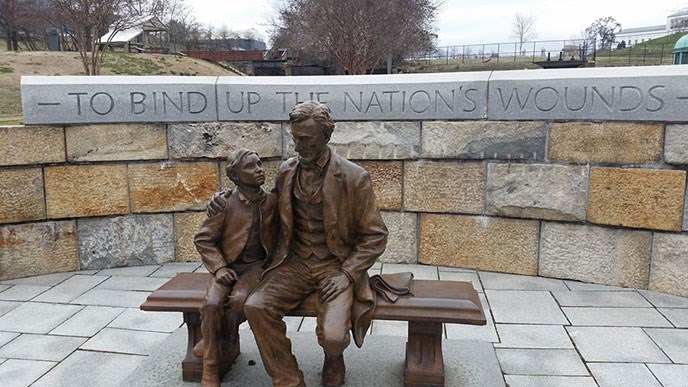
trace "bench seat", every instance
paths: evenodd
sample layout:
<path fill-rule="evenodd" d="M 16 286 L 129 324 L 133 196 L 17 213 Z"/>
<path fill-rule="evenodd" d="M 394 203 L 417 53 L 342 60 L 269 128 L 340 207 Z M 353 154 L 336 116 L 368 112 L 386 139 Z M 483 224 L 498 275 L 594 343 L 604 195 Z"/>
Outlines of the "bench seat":
<path fill-rule="evenodd" d="M 413 295 L 399 298 L 396 303 L 391 303 L 379 297 L 372 319 L 404 321 L 409 321 L 406 355 L 405 386 L 444 386 L 444 373 L 442 351 L 442 323 L 456 323 L 476 325 L 486 325 L 485 316 L 477 293 L 470 283 L 455 281 L 413 280 Z M 202 360 L 193 354 L 193 347 L 201 339 L 200 324 L 200 311 L 206 291 L 212 277 L 206 273 L 180 273 L 151 294 L 141 306 L 142 311 L 177 311 L 183 313 L 188 332 L 187 354 L 182 364 L 183 380 L 188 381 L 199 381 L 202 375 Z M 292 316 L 315 316 L 315 295 L 311 295 L 296 309 L 288 315 Z M 239 343 L 230 348 L 225 348 L 223 376 L 240 352 Z"/>

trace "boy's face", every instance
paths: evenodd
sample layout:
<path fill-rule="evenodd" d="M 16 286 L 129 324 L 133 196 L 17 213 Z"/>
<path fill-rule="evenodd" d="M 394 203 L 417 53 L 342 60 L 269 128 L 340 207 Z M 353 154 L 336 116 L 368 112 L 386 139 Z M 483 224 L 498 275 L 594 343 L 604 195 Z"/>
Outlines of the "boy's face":
<path fill-rule="evenodd" d="M 244 157 L 241 167 L 237 169 L 236 173 L 237 181 L 237 185 L 241 187 L 249 187 L 254 188 L 259 187 L 265 183 L 265 177 L 260 158 L 254 153 Z"/>

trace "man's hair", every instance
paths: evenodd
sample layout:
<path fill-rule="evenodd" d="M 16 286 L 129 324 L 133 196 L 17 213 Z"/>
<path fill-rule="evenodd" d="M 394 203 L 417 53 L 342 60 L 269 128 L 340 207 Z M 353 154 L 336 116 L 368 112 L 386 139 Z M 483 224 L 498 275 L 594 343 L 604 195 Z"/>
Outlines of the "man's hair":
<path fill-rule="evenodd" d="M 228 157 L 227 161 L 227 165 L 225 171 L 228 178 L 234 183 L 238 185 L 237 177 L 235 173 L 237 169 L 241 168 L 243 161 L 247 156 L 253 154 L 257 154 L 256 152 L 243 148 L 239 148 L 231 153 Z"/>
<path fill-rule="evenodd" d="M 326 105 L 316 101 L 306 101 L 295 106 L 289 114 L 290 124 L 298 123 L 306 121 L 312 118 L 319 126 L 323 130 L 325 137 L 329 140 L 335 127 L 335 124 L 332 117 L 330 108 Z"/>

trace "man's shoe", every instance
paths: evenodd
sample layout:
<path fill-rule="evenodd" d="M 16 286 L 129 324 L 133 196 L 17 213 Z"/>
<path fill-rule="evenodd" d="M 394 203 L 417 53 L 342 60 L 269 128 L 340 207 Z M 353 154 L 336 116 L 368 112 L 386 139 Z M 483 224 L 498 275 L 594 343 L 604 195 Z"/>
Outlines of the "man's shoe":
<path fill-rule="evenodd" d="M 322 374 L 322 382 L 323 386 L 328 387 L 336 387 L 344 385 L 345 371 L 345 365 L 343 355 L 339 355 L 338 357 L 331 357 L 325 356 Z"/>

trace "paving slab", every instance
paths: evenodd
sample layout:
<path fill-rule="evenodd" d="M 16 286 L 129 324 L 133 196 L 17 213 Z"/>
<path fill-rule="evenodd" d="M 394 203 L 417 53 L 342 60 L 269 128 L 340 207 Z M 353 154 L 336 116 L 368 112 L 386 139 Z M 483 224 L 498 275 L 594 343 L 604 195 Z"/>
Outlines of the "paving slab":
<path fill-rule="evenodd" d="M 6 314 L 23 304 L 20 302 L 5 301 L 0 301 L 0 317 Z"/>
<path fill-rule="evenodd" d="M 597 387 L 597 385 L 592 377 L 551 376 L 541 376 L 519 375 L 505 375 L 506 382 L 509 387 Z"/>
<path fill-rule="evenodd" d="M 650 302 L 656 307 L 681 308 L 688 308 L 688 298 L 656 292 L 647 290 L 638 290 L 638 292 L 646 298 Z"/>
<path fill-rule="evenodd" d="M 588 371 L 578 354 L 574 349 L 527 349 L 497 348 L 496 354 L 504 374 L 515 375 L 585 376 L 589 375 Z"/>
<path fill-rule="evenodd" d="M 95 306 L 87 306 L 66 321 L 50 332 L 51 335 L 58 335 L 82 337 L 92 337 L 100 331 L 125 310 L 124 308 L 105 307 Z"/>
<path fill-rule="evenodd" d="M 3 387 L 23 387 L 28 386 L 54 367 L 58 363 L 46 361 L 11 359 L 4 362 L 0 363 L 0 379 Z"/>
<path fill-rule="evenodd" d="M 682 328 L 688 328 L 688 309 L 668 308 L 659 308 L 658 311 L 668 319 L 675 327 Z"/>
<path fill-rule="evenodd" d="M 539 277 L 499 273 L 487 272 L 478 272 L 484 289 L 511 290 L 568 290 L 563 280 L 554 279 Z"/>
<path fill-rule="evenodd" d="M 670 363 L 670 361 L 659 348 L 641 328 L 625 327 L 565 327 L 578 350 L 586 362 L 603 362 L 654 363 Z"/>
<path fill-rule="evenodd" d="M 301 323 L 298 328 L 298 332 L 304 332 L 311 333 L 315 332 L 316 326 L 317 326 L 317 322 L 315 317 L 304 317 Z"/>
<path fill-rule="evenodd" d="M 37 297 L 34 301 L 58 303 L 68 303 L 96 286 L 107 279 L 109 277 L 98 275 L 94 276 L 77 275 L 73 276 Z"/>
<path fill-rule="evenodd" d="M 378 320 L 374 320 L 371 325 L 370 332 L 371 335 L 394 336 L 399 337 L 408 337 L 408 322 L 404 321 L 394 321 Z M 299 332 L 307 332 L 309 331 L 300 328 Z"/>
<path fill-rule="evenodd" d="M 479 326 L 462 324 L 454 324 L 448 323 L 444 324 L 447 339 L 458 340 L 472 340 L 492 342 L 498 342 L 499 340 L 492 315 L 486 298 L 483 294 L 479 294 L 482 306 L 486 314 L 486 318 L 487 324 L 483 326 Z"/>
<path fill-rule="evenodd" d="M 651 308 L 606 308 L 584 307 L 563 307 L 562 310 L 565 313 L 572 325 L 596 326 L 637 327 L 672 327 L 668 320 L 656 310 Z"/>
<path fill-rule="evenodd" d="M 0 284 L 0 293 L 1 293 L 5 290 L 11 287 L 11 285 L 7 284 Z"/>
<path fill-rule="evenodd" d="M 685 387 L 688 379 L 688 365 L 662 364 L 648 364 L 648 367 L 664 387 Z"/>
<path fill-rule="evenodd" d="M 19 333 L 13 332 L 0 332 L 0 347 L 1 347 L 14 339 L 20 335 Z"/>
<path fill-rule="evenodd" d="M 208 273 L 207 267 L 206 269 L 205 266 L 201 266 L 193 272 L 198 273 Z"/>
<path fill-rule="evenodd" d="M 565 280 L 564 282 L 570 290 L 575 291 L 628 291 L 630 288 L 626 288 L 617 286 L 603 285 L 590 283 L 586 283 L 577 281 Z"/>
<path fill-rule="evenodd" d="M 496 324 L 496 328 L 499 335 L 500 343 L 493 344 L 497 348 L 520 348 L 543 349 L 573 349 L 574 347 L 564 327 L 559 325 L 528 325 L 506 324 Z"/>
<path fill-rule="evenodd" d="M 75 274 L 84 275 L 94 275 L 100 272 L 99 268 L 94 270 L 80 270 Z"/>
<path fill-rule="evenodd" d="M 166 264 L 161 267 L 150 275 L 150 277 L 171 278 L 175 276 L 176 274 L 186 272 L 193 272 L 197 269 L 202 265 L 200 262 L 192 262 L 188 263 L 180 263 Z"/>
<path fill-rule="evenodd" d="M 478 272 L 474 269 L 468 269 L 456 267 L 444 266 L 436 266 L 440 272 L 457 272 L 472 273 L 476 273 Z"/>
<path fill-rule="evenodd" d="M 60 361 L 64 359 L 86 341 L 85 338 L 45 335 L 23 334 L 1 348 L 0 349 L 0 357 L 14 359 L 40 360 L 47 361 Z"/>
<path fill-rule="evenodd" d="M 299 329 L 302 323 L 304 318 L 302 317 L 290 316 L 285 316 L 284 319 L 285 324 L 286 322 L 287 328 L 287 332 L 297 332 Z M 247 327 L 248 325 L 246 322 L 239 327 Z"/>
<path fill-rule="evenodd" d="M 8 280 L 1 281 L 0 284 L 23 285 L 48 286 L 54 286 L 75 275 L 75 272 L 68 272 L 64 273 L 58 273 L 39 276 L 30 277 Z"/>
<path fill-rule="evenodd" d="M 150 275 L 161 267 L 160 265 L 146 265 L 142 266 L 133 266 L 117 268 L 105 269 L 98 272 L 99 275 L 116 276 L 133 276 L 146 277 Z"/>
<path fill-rule="evenodd" d="M 85 386 L 112 387 L 119 386 L 121 382 L 131 374 L 146 358 L 145 356 L 130 355 L 84 351 L 76 351 L 35 383 L 32 387 L 66 387 Z"/>
<path fill-rule="evenodd" d="M 92 289 L 70 302 L 73 304 L 88 305 L 108 306 L 117 307 L 123 307 L 138 308 L 146 299 L 150 292 L 102 289 Z"/>
<path fill-rule="evenodd" d="M 688 364 L 688 330 L 682 329 L 669 329 L 647 328 L 645 331 L 673 362 L 676 363 Z"/>
<path fill-rule="evenodd" d="M 537 324 L 568 325 L 568 321 L 557 305 L 554 299 L 549 292 L 543 291 L 525 291 L 503 290 L 484 290 L 489 302 L 494 319 L 496 323 Z"/>
<path fill-rule="evenodd" d="M 552 293 L 555 298 L 561 306 L 584 307 L 619 307 L 650 308 L 653 306 L 647 300 L 638 293 L 634 291 L 602 292 L 578 291 L 557 291 Z"/>
<path fill-rule="evenodd" d="M 15 285 L 10 288 L 0 293 L 0 300 L 11 301 L 28 301 L 39 295 L 44 292 L 51 288 L 48 286 L 26 285 Z"/>
<path fill-rule="evenodd" d="M 620 386 L 627 387 L 662 387 L 661 385 L 647 367 L 645 364 L 620 363 L 589 363 L 588 366 L 600 387 L 616 387 Z"/>
<path fill-rule="evenodd" d="M 382 267 L 382 274 L 389 274 L 403 272 L 410 272 L 414 274 L 414 279 L 421 280 L 437 280 L 439 279 L 437 267 L 433 266 L 416 264 L 406 264 L 384 263 Z"/>
<path fill-rule="evenodd" d="M 371 336 L 366 338 L 364 347 L 360 349 L 351 344 L 344 353 L 348 372 L 345 385 L 350 386 L 383 387 L 397 387 L 403 385 L 404 357 L 406 338 L 392 336 Z M 470 341 L 448 340 L 444 344 L 444 351 L 446 386 L 478 387 L 501 387 L 505 386 L 494 351 L 489 343 Z M 186 333 L 184 327 L 174 333 L 139 367 L 120 385 L 130 387 L 190 387 L 198 384 L 182 382 L 180 362 L 183 357 L 186 344 Z M 223 387 L 247 386 L 256 387 L 268 387 L 273 385 L 264 369 L 251 331 L 241 331 L 242 352 L 222 383 Z M 322 352 L 313 333 L 292 333 L 290 335 L 294 353 L 305 376 L 305 383 L 309 386 L 320 386 L 320 375 L 323 358 Z M 255 365 L 248 365 L 251 360 L 255 361 Z"/>
<path fill-rule="evenodd" d="M 166 339 L 170 335 L 164 333 L 141 331 L 137 331 L 121 329 L 105 328 L 82 345 L 79 349 L 86 350 L 91 350 L 105 352 L 109 352 L 140 355 L 149 355 L 154 351 L 156 346 Z"/>
<path fill-rule="evenodd" d="M 66 305 L 29 302 L 22 304 L 8 313 L 0 317 L 0 331 L 6 331 L 26 333 L 33 333 L 44 334 L 49 332 L 56 327 L 78 312 L 82 307 L 74 305 Z"/>
<path fill-rule="evenodd" d="M 183 324 L 183 317 L 181 313 L 175 312 L 149 312 L 131 308 L 120 315 L 108 325 L 111 328 L 118 328 L 134 330 L 162 332 L 172 333 Z"/>
<path fill-rule="evenodd" d="M 439 276 L 440 280 L 447 281 L 457 281 L 470 282 L 478 293 L 483 293 L 484 291 L 478 275 L 476 272 L 461 272 L 443 271 L 439 271 Z"/>
<path fill-rule="evenodd" d="M 381 274 L 381 268 L 374 269 L 372 268 L 370 269 L 368 269 L 368 273 L 369 277 L 372 277 L 373 275 L 377 275 Z"/>
<path fill-rule="evenodd" d="M 370 269 L 377 270 L 381 270 L 382 266 L 382 262 L 376 261 L 370 268 Z"/>
<path fill-rule="evenodd" d="M 4 363 L 4 362 L 8 360 L 6 359 L 4 359 L 0 358 L 0 364 Z"/>
<path fill-rule="evenodd" d="M 100 289 L 124 290 L 141 291 L 154 291 L 156 290 L 169 280 L 169 278 L 136 277 L 120 276 L 113 276 L 104 281 L 95 288 Z"/>

